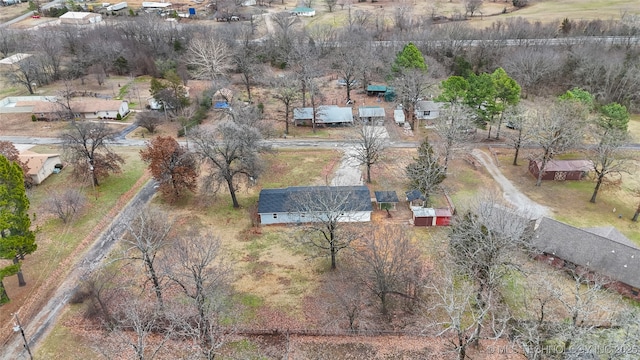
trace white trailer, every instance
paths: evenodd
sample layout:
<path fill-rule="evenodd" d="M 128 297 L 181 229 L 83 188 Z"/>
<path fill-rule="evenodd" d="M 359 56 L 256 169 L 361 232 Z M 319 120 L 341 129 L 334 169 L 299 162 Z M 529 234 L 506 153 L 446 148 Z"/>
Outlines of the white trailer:
<path fill-rule="evenodd" d="M 127 8 L 128 6 L 126 2 L 121 2 L 114 5 L 109 6 L 106 8 L 108 12 L 109 11 L 116 11 Z"/>

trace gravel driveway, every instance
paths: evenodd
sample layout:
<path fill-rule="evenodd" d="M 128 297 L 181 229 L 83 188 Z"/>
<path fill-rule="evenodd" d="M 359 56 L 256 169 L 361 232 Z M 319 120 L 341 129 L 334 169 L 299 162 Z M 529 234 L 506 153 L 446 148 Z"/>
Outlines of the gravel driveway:
<path fill-rule="evenodd" d="M 551 212 L 549 208 L 538 204 L 530 199 L 516 188 L 501 172 L 489 155 L 483 151 L 478 149 L 473 149 L 471 153 L 487 170 L 492 177 L 500 186 L 503 192 L 503 198 L 521 212 L 529 215 L 534 219 L 539 219 L 544 216 L 550 216 Z"/>

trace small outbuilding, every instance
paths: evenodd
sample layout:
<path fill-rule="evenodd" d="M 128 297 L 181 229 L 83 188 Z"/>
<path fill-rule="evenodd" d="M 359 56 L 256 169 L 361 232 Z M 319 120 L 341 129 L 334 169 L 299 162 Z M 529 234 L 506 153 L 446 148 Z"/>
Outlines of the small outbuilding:
<path fill-rule="evenodd" d="M 425 201 L 426 201 L 426 198 L 419 190 L 415 189 L 413 190 L 408 191 L 404 194 L 406 195 L 406 199 L 409 204 L 410 208 L 418 206 L 423 206 Z"/>
<path fill-rule="evenodd" d="M 369 124 L 378 125 L 383 125 L 386 116 L 385 113 L 385 109 L 379 106 L 360 106 L 358 109 L 358 113 L 359 119 L 365 123 Z"/>
<path fill-rule="evenodd" d="M 367 86 L 367 95 L 370 96 L 384 96 L 387 91 L 387 86 L 383 85 L 375 85 L 371 84 Z"/>
<path fill-rule="evenodd" d="M 397 125 L 401 126 L 405 124 L 405 117 L 404 110 L 400 109 L 395 109 L 394 112 L 394 120 Z"/>
<path fill-rule="evenodd" d="M 449 226 L 451 222 L 452 213 L 451 213 L 450 209 L 446 208 L 436 208 L 435 211 L 436 215 L 435 224 L 437 226 Z"/>
<path fill-rule="evenodd" d="M 592 161 L 588 160 L 551 160 L 546 165 L 542 176 L 542 180 L 554 180 L 558 181 L 571 180 L 582 180 L 593 167 Z M 529 172 L 536 178 L 538 177 L 542 161 L 530 159 L 529 164 Z"/>
<path fill-rule="evenodd" d="M 70 25 L 82 25 L 93 24 L 98 23 L 102 21 L 102 15 L 97 13 L 87 12 L 67 12 L 59 17 L 61 24 Z"/>
<path fill-rule="evenodd" d="M 434 226 L 435 222 L 436 214 L 435 209 L 431 208 L 415 207 L 411 208 L 413 214 L 412 218 L 414 226 Z"/>
<path fill-rule="evenodd" d="M 376 202 L 381 210 L 385 207 L 391 210 L 396 210 L 396 206 L 399 201 L 396 191 L 374 191 Z"/>
<path fill-rule="evenodd" d="M 297 7 L 293 9 L 289 12 L 293 15 L 300 16 L 312 17 L 316 15 L 316 13 L 315 9 L 307 7 Z"/>

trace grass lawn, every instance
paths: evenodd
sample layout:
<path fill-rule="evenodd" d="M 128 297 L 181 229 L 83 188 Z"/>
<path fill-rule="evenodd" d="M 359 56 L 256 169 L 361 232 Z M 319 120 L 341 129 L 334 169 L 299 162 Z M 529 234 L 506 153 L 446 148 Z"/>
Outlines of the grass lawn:
<path fill-rule="evenodd" d="M 526 154 L 522 155 L 519 166 L 512 166 L 512 150 L 505 150 L 499 157 L 502 173 L 521 191 L 534 201 L 553 209 L 553 218 L 580 227 L 606 226 L 611 225 L 615 227 L 628 237 L 640 245 L 640 224 L 630 221 L 639 200 L 638 196 L 633 196 L 633 192 L 640 187 L 640 182 L 634 169 L 630 174 L 623 174 L 621 184 L 602 188 L 599 193 L 596 204 L 589 203 L 595 184 L 589 177 L 581 181 L 544 181 L 540 187 L 535 186 L 535 179 L 528 171 L 526 164 Z M 568 154 L 568 158 L 579 157 L 574 154 Z M 639 164 L 636 160 L 634 168 L 638 169 Z"/>

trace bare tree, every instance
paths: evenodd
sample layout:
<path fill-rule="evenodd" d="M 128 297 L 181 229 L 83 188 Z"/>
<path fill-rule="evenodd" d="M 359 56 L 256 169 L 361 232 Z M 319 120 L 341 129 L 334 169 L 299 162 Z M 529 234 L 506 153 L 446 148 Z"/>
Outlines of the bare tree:
<path fill-rule="evenodd" d="M 387 135 L 385 128 L 381 126 L 374 126 L 360 123 L 354 129 L 352 137 L 357 144 L 351 149 L 346 150 L 347 155 L 356 161 L 359 165 L 363 165 L 366 167 L 367 179 L 367 183 L 371 183 L 371 168 L 382 160 L 386 148 L 388 144 L 388 139 L 384 136 Z"/>
<path fill-rule="evenodd" d="M 332 13 L 337 3 L 337 0 L 324 0 L 325 6 L 326 4 L 327 10 Z"/>
<path fill-rule="evenodd" d="M 434 128 L 442 141 L 443 155 L 444 156 L 443 163 L 445 173 L 448 168 L 448 163 L 458 146 L 471 137 L 475 131 L 475 127 L 472 122 L 472 110 L 467 106 L 463 104 L 455 102 L 444 106 Z"/>
<path fill-rule="evenodd" d="M 275 92 L 272 96 L 281 102 L 284 108 L 285 135 L 289 135 L 289 126 L 292 112 L 295 104 L 300 98 L 300 92 L 297 85 L 297 80 L 292 75 L 285 75 L 282 77 L 276 77 L 273 82 Z"/>
<path fill-rule="evenodd" d="M 78 177 L 83 177 L 90 172 L 94 187 L 99 185 L 99 179 L 108 176 L 109 173 L 116 173 L 121 171 L 120 166 L 124 163 L 124 159 L 117 154 L 109 147 L 108 142 L 115 138 L 116 132 L 109 128 L 105 122 L 85 122 L 71 121 L 71 129 L 62 135 L 63 141 L 63 148 L 70 162 L 74 167 L 74 174 Z"/>
<path fill-rule="evenodd" d="M 370 207 L 370 199 L 364 198 L 370 196 L 367 189 L 363 190 L 357 187 L 335 187 L 321 186 L 301 190 L 291 195 L 288 205 L 292 214 L 299 216 L 301 222 L 305 222 L 303 234 L 298 239 L 301 243 L 310 245 L 324 251 L 328 252 L 331 260 L 331 269 L 337 269 L 337 256 L 340 251 L 349 247 L 355 236 L 354 231 L 345 223 L 357 221 L 352 215 L 360 211 L 366 211 L 365 204 Z M 352 211 L 344 211 L 348 208 Z"/>
<path fill-rule="evenodd" d="M 187 305 L 195 311 L 195 316 L 177 317 L 182 320 L 180 327 L 185 337 L 192 340 L 205 358 L 211 360 L 217 355 L 219 348 L 225 343 L 228 333 L 223 324 L 225 312 L 224 308 L 228 302 L 227 295 L 229 283 L 230 268 L 221 255 L 221 244 L 219 239 L 211 234 L 201 234 L 193 227 L 187 231 L 174 245 L 171 252 L 171 259 L 172 269 L 170 275 L 171 279 L 177 284 L 189 301 Z"/>
<path fill-rule="evenodd" d="M 266 151 L 267 147 L 262 141 L 262 136 L 259 129 L 249 124 L 243 124 L 236 121 L 227 120 L 212 128 L 201 126 L 190 132 L 189 137 L 201 159 L 211 167 L 211 171 L 205 179 L 205 188 L 215 187 L 222 183 L 226 185 L 231 196 L 234 209 L 240 207 L 236 194 L 239 179 L 256 180 L 262 171 L 262 163 L 260 159 L 260 153 Z"/>
<path fill-rule="evenodd" d="M 531 134 L 531 129 L 533 125 L 533 117 L 523 106 L 519 104 L 508 109 L 505 113 L 505 119 L 507 122 L 507 127 L 514 130 L 506 135 L 507 140 L 515 150 L 513 164 L 515 166 L 519 165 L 517 164 L 519 153 L 523 146 L 527 144 L 530 140 Z"/>
<path fill-rule="evenodd" d="M 224 74 L 231 69 L 231 52 L 226 44 L 216 36 L 209 36 L 204 38 L 196 38 L 191 41 L 187 48 L 188 57 L 187 58 L 187 65 L 191 66 L 194 70 L 192 75 L 197 79 L 214 79 Z"/>
<path fill-rule="evenodd" d="M 557 299 L 564 308 L 568 315 L 569 320 L 561 325 L 562 329 L 559 335 L 564 344 L 563 349 L 565 353 L 571 350 L 572 343 L 581 336 L 587 332 L 593 329 L 599 324 L 605 322 L 611 313 L 603 308 L 603 304 L 601 300 L 603 287 L 608 281 L 602 277 L 589 273 L 585 270 L 577 269 L 569 269 L 568 274 L 573 283 L 568 289 L 568 293 L 564 293 L 567 290 L 556 287 L 552 289 Z"/>
<path fill-rule="evenodd" d="M 596 137 L 597 144 L 588 148 L 586 157 L 592 161 L 592 168 L 595 174 L 596 182 L 590 201 L 592 203 L 596 203 L 596 198 L 602 185 L 605 184 L 608 177 L 618 175 L 629 172 L 629 162 L 633 157 L 623 147 L 629 138 L 628 132 L 622 129 L 616 128 L 605 128 L 601 126 L 597 126 L 592 130 Z"/>
<path fill-rule="evenodd" d="M 141 127 L 147 130 L 149 133 L 154 134 L 159 125 L 161 125 L 163 121 L 163 117 L 159 113 L 151 111 L 144 111 L 136 114 L 136 124 Z"/>
<path fill-rule="evenodd" d="M 39 86 L 46 84 L 46 79 L 41 72 L 37 55 L 32 55 L 19 60 L 18 64 L 13 66 L 12 71 L 8 72 L 8 77 L 11 83 L 25 86 L 32 96 L 34 93 L 34 85 Z"/>
<path fill-rule="evenodd" d="M 343 266 L 330 274 L 326 286 L 329 297 L 329 302 L 325 303 L 329 309 L 330 317 L 330 321 L 343 321 L 342 319 L 346 318 L 349 330 L 355 332 L 367 326 L 366 321 L 364 318 L 367 313 L 367 289 L 359 278 L 359 269 L 355 268 L 357 265 L 346 263 Z"/>
<path fill-rule="evenodd" d="M 136 260 L 141 261 L 144 265 L 147 281 L 151 281 L 158 305 L 161 310 L 164 307 L 162 294 L 163 287 L 162 282 L 162 275 L 159 271 L 156 261 L 156 259 L 162 249 L 167 246 L 169 240 L 169 234 L 172 228 L 173 223 L 164 212 L 148 207 L 141 210 L 136 217 L 128 222 L 127 226 L 127 230 L 122 239 L 127 247 L 124 251 L 124 259 Z"/>
<path fill-rule="evenodd" d="M 525 89 L 525 97 L 530 93 L 537 93 L 540 87 L 553 81 L 555 77 L 559 72 L 563 61 L 562 55 L 556 50 L 545 47 L 530 47 L 515 47 L 512 52 L 505 55 L 504 64 L 504 69 Z"/>
<path fill-rule="evenodd" d="M 464 2 L 465 14 L 471 17 L 479 10 L 482 5 L 483 0 L 465 0 Z"/>
<path fill-rule="evenodd" d="M 430 86 L 427 76 L 424 71 L 417 69 L 403 69 L 401 74 L 398 77 L 394 83 L 398 98 L 403 107 L 406 117 L 409 121 L 412 130 L 417 130 L 419 125 L 416 122 L 415 109 L 417 102 L 423 99 L 427 95 L 427 91 Z"/>
<path fill-rule="evenodd" d="M 5 57 L 9 56 L 9 54 L 14 52 L 16 48 L 18 43 L 17 38 L 17 32 L 7 27 L 0 27 L 0 56 Z"/>
<path fill-rule="evenodd" d="M 479 340 L 480 335 L 477 330 L 484 324 L 489 314 L 489 307 L 476 305 L 475 292 L 473 284 L 463 278 L 456 277 L 449 267 L 445 265 L 429 286 L 427 286 L 427 290 L 433 298 L 432 305 L 426 309 L 430 320 L 429 326 L 435 328 L 438 336 L 448 335 L 446 338 L 458 360 L 465 360 L 470 346 Z"/>
<path fill-rule="evenodd" d="M 136 360 L 151 360 L 161 353 L 166 342 L 173 336 L 174 332 L 172 328 L 167 326 L 172 324 L 164 321 L 162 314 L 156 307 L 151 305 L 143 299 L 137 298 L 132 294 L 128 294 L 128 296 L 122 297 L 113 312 L 114 322 L 107 329 L 107 334 L 106 338 L 117 343 L 116 347 L 130 348 L 134 352 Z M 118 354 L 104 354 L 109 357 L 112 356 L 116 357 Z"/>
<path fill-rule="evenodd" d="M 72 219 L 86 206 L 86 198 L 84 194 L 77 189 L 67 189 L 63 191 L 57 191 L 49 195 L 46 201 L 46 206 L 49 212 L 57 216 L 62 222 L 66 224 L 72 221 Z"/>
<path fill-rule="evenodd" d="M 365 59 L 359 55 L 362 51 L 363 42 L 352 33 L 346 33 L 340 40 L 342 44 L 334 49 L 333 66 L 337 71 L 340 80 L 345 82 L 346 94 L 346 99 L 348 102 L 351 98 L 351 91 L 356 85 L 356 80 L 361 72 L 361 68 L 365 65 Z"/>
<path fill-rule="evenodd" d="M 382 315 L 387 315 L 390 304 L 390 296 L 397 296 L 408 299 L 412 302 L 417 301 L 420 290 L 424 285 L 422 274 L 423 270 L 421 266 L 420 251 L 405 229 L 395 226 L 388 225 L 376 227 L 369 227 L 365 228 L 359 241 L 354 243 L 356 255 L 361 262 L 360 273 L 365 285 L 380 301 Z"/>
<path fill-rule="evenodd" d="M 582 104 L 575 101 L 568 100 L 566 101 L 559 101 L 545 109 L 538 109 L 535 124 L 531 130 L 531 143 L 539 147 L 541 152 L 537 157 L 540 161 L 538 178 L 536 182 L 536 186 L 540 186 L 548 162 L 558 155 L 572 148 L 581 142 L 584 129 L 584 125 L 585 109 Z"/>

